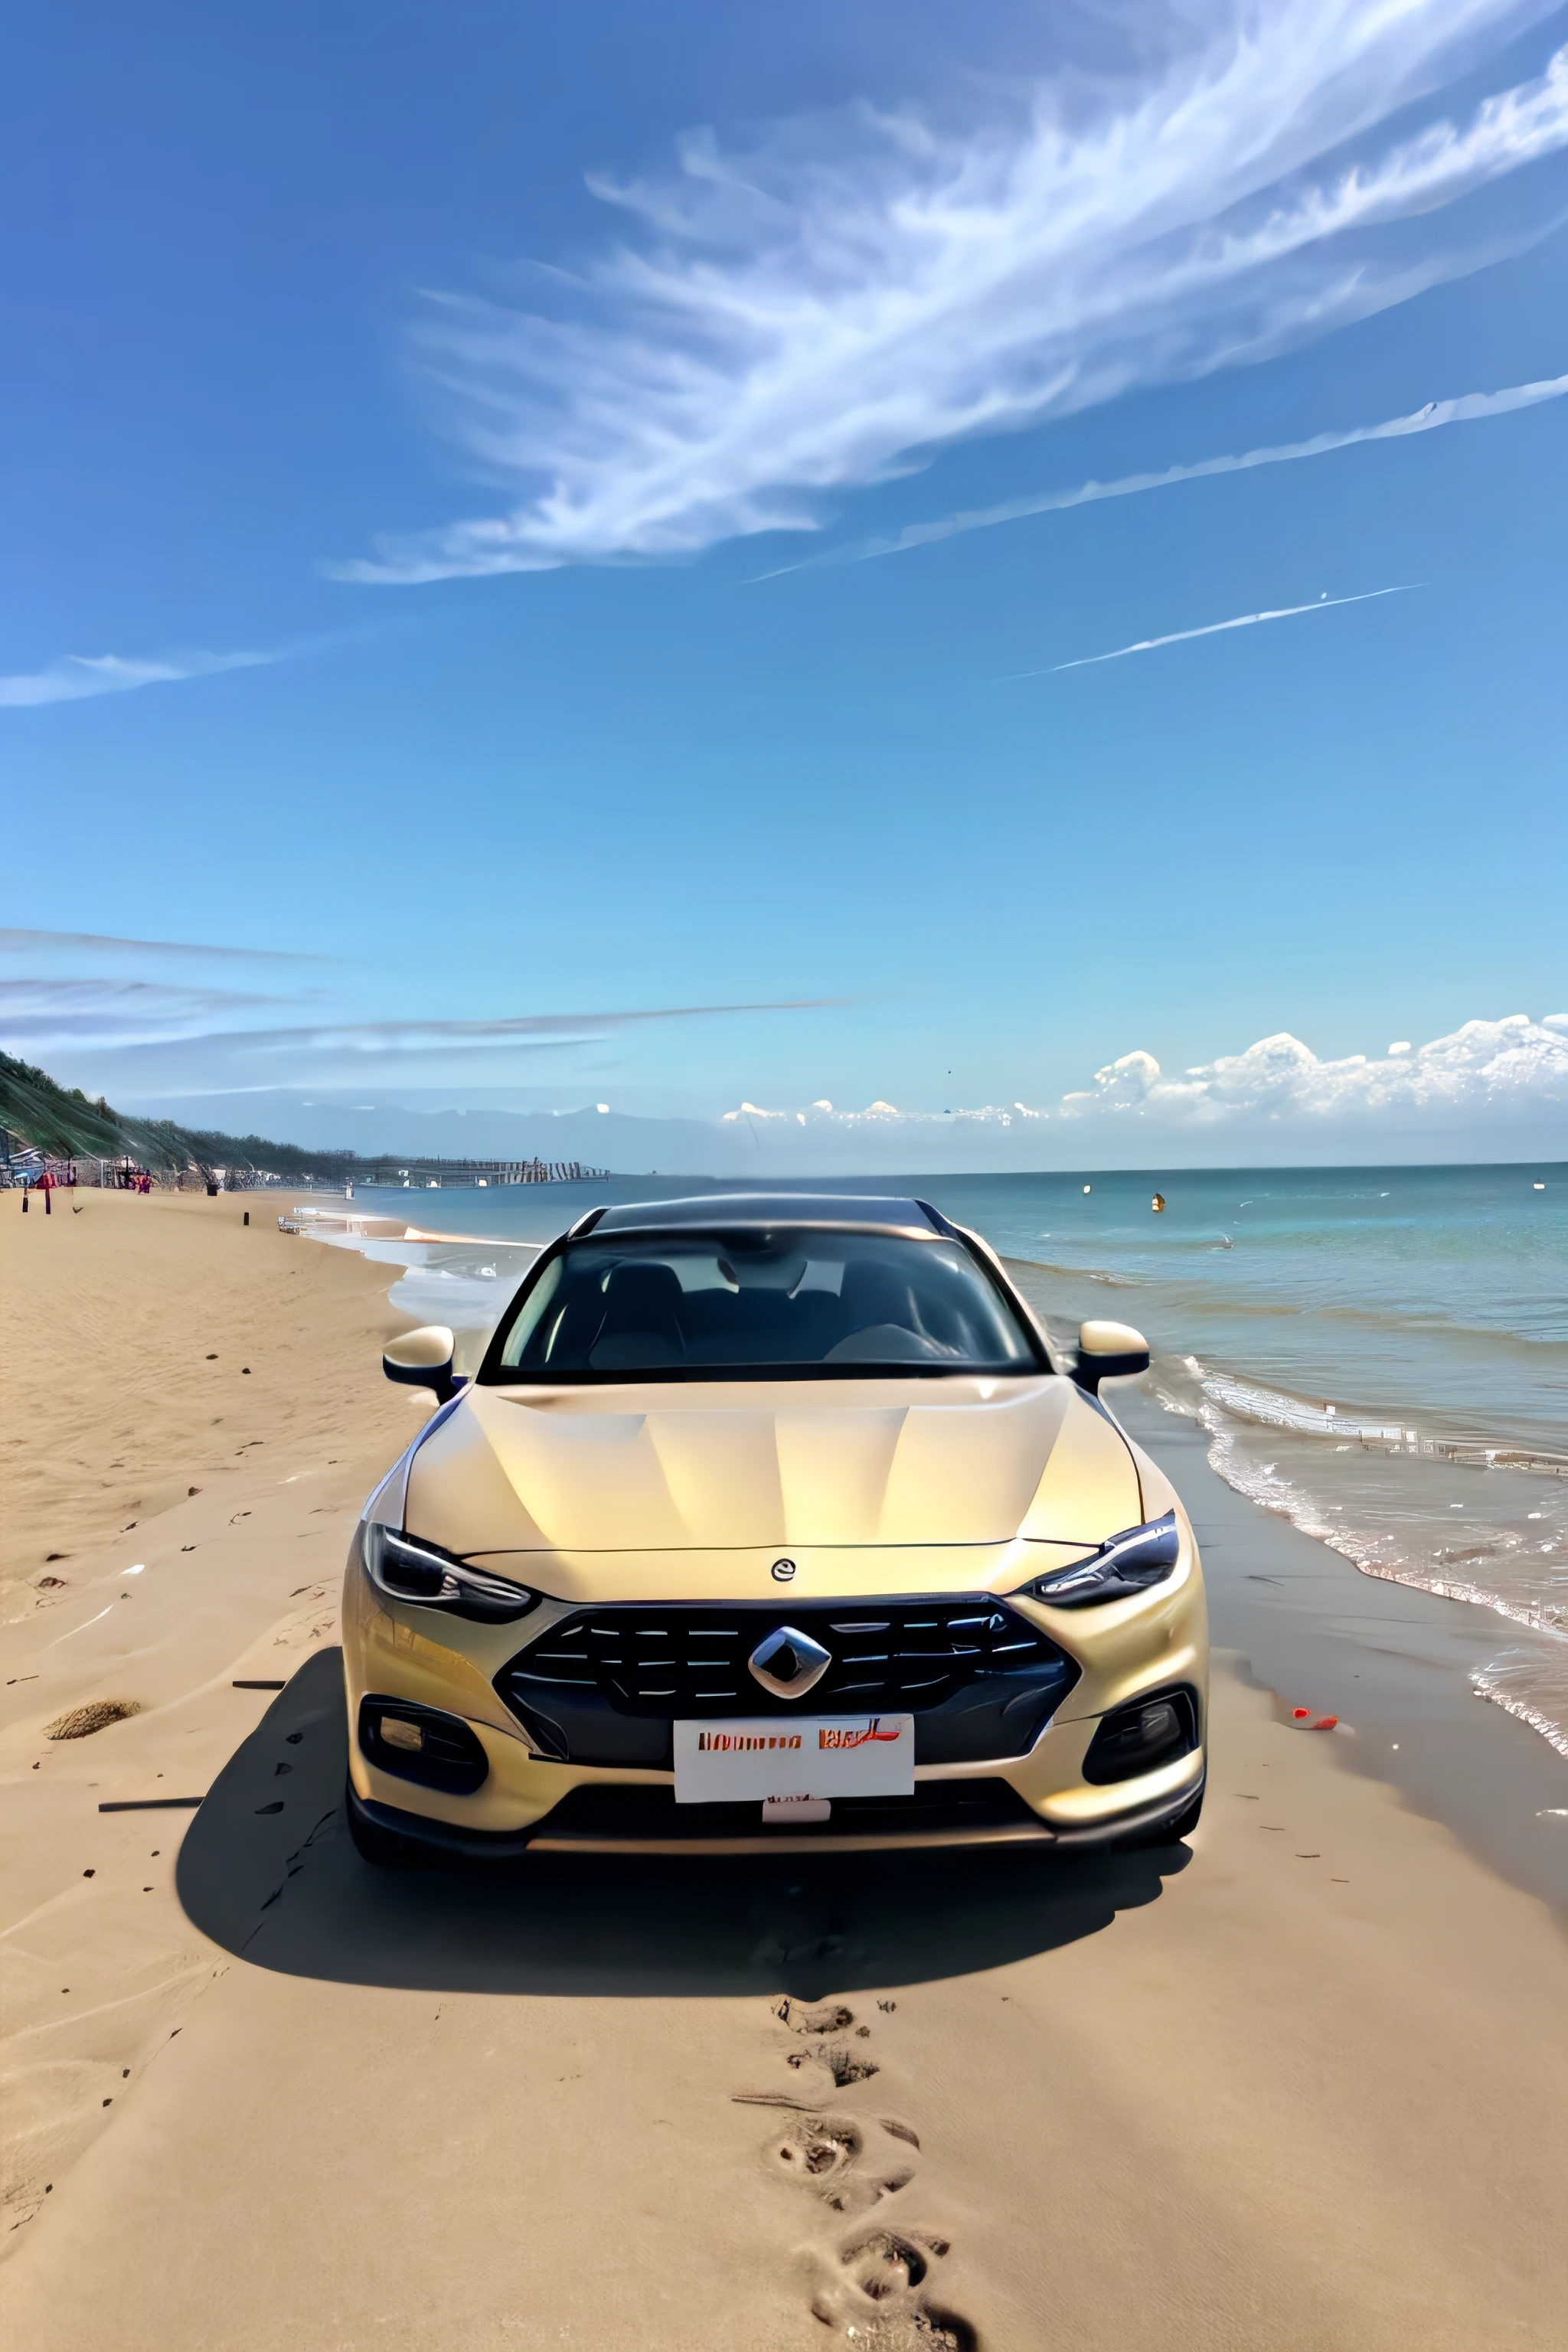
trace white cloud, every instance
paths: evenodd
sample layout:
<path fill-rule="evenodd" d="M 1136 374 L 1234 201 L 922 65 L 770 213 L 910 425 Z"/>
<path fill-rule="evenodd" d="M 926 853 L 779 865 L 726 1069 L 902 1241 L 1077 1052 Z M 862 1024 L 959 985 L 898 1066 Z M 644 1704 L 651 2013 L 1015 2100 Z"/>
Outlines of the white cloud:
<path fill-rule="evenodd" d="M 758 576 L 759 581 L 787 576 L 794 572 L 907 552 L 977 530 L 1220 476 L 1329 454 L 1363 444 L 1424 434 L 1456 424 L 1489 420 L 1568 395 L 1568 374 L 1493 393 L 1469 394 L 1426 403 L 1421 409 L 1370 425 L 1325 432 L 1294 443 L 1269 446 L 1100 482 L 1095 479 L 1064 490 L 1031 495 L 905 527 L 900 531 L 837 546 Z"/>
<path fill-rule="evenodd" d="M 34 977 L 0 981 L 0 1040 L 10 1052 L 48 1063 L 93 1054 L 93 1086 L 157 1083 L 244 1088 L 260 1077 L 268 1085 L 353 1083 L 362 1087 L 372 1066 L 379 1076 L 435 1067 L 449 1083 L 475 1064 L 514 1055 L 598 1044 L 614 1034 L 652 1023 L 816 1010 L 837 1000 L 692 1005 L 467 1019 L 409 1017 L 377 1021 L 321 1017 L 277 1025 L 276 1007 L 298 1013 L 302 1001 L 145 981 Z"/>
<path fill-rule="evenodd" d="M 1199 638 L 1398 593 L 1408 593 L 1418 583 L 1405 584 L 1331 599 L 1325 593 L 1314 603 L 1286 608 L 1265 610 L 1140 641 L 1105 653 L 1078 657 L 1040 669 L 1011 674 L 1006 683 L 1108 662 Z"/>
<path fill-rule="evenodd" d="M 1542 75 L 1452 114 L 1431 113 L 1430 92 L 1541 10 L 1500 0 L 1284 0 L 1264 12 L 1244 0 L 1195 0 L 1154 23 L 1117 80 L 1058 72 L 987 94 L 984 117 L 857 109 L 779 128 L 747 152 L 724 153 L 708 133 L 684 142 L 678 178 L 632 185 L 595 184 L 627 219 L 629 238 L 574 274 L 541 272 L 539 311 L 443 295 L 419 340 L 454 438 L 513 498 L 503 511 L 379 544 L 375 559 L 338 567 L 341 577 L 391 583 L 691 552 L 738 534 L 817 527 L 824 494 L 887 478 L 955 438 L 1030 425 L 1148 385 L 1260 358 L 1373 312 L 1483 258 L 1479 234 L 1439 239 L 1432 225 L 1444 207 L 1568 143 L 1568 49 Z M 1384 127 L 1424 104 L 1427 119 L 1391 138 Z"/>
<path fill-rule="evenodd" d="M 215 1019 L 233 1018 L 277 999 L 216 989 L 171 986 L 153 982 L 89 979 L 0 979 L 0 1034 L 7 1048 L 26 1057 L 47 1055 L 56 1048 L 117 1047 L 189 1039 L 210 1031 Z"/>
<path fill-rule="evenodd" d="M 0 954 L 80 953 L 158 961 L 167 958 L 299 963 L 333 962 L 339 959 L 276 949 L 208 945 L 194 942 L 153 941 L 106 935 L 0 926 Z"/>
<path fill-rule="evenodd" d="M 1096 1073 L 1093 1090 L 1064 1097 L 1061 1117 L 1099 1117 L 1191 1126 L 1220 1126 L 1239 1118 L 1292 1121 L 1301 1128 L 1334 1120 L 1375 1123 L 1511 1119 L 1547 1108 L 1568 1109 L 1568 1037 L 1521 1013 L 1495 1021 L 1471 1020 L 1447 1035 L 1415 1049 L 1402 1043 L 1380 1060 L 1359 1055 L 1324 1062 L 1288 1032 L 1264 1039 L 1243 1053 L 1168 1077 L 1146 1053 L 1131 1054 Z"/>
<path fill-rule="evenodd" d="M 1552 1015 L 1538 1024 L 1521 1013 L 1494 1021 L 1475 1020 L 1420 1048 L 1396 1043 L 1381 1060 L 1359 1055 L 1326 1062 L 1288 1032 L 1265 1038 L 1238 1055 L 1169 1076 L 1145 1050 L 1135 1049 L 1097 1071 L 1091 1087 L 1068 1093 L 1050 1108 L 993 1105 L 945 1114 L 900 1110 L 880 1100 L 859 1111 L 832 1111 L 825 1102 L 809 1106 L 805 1126 L 849 1137 L 901 1129 L 907 1152 L 919 1139 L 1017 1129 L 1038 1139 L 1042 1129 L 1089 1129 L 1097 1150 L 1133 1149 L 1135 1132 L 1146 1129 L 1152 1138 L 1213 1133 L 1215 1149 L 1231 1130 L 1279 1129 L 1300 1143 L 1317 1133 L 1362 1129 L 1368 1143 L 1381 1130 L 1471 1130 L 1480 1142 L 1489 1128 L 1568 1115 L 1568 1015 Z M 723 1115 L 725 1124 L 747 1118 L 780 1129 L 800 1120 L 795 1110 L 768 1110 L 749 1102 Z"/>
<path fill-rule="evenodd" d="M 179 682 L 233 670 L 269 665 L 288 657 L 282 651 L 240 652 L 228 654 L 194 653 L 162 661 L 130 659 L 111 655 L 99 656 L 68 656 L 37 673 L 0 676 L 0 707 L 33 707 L 121 693 L 160 683 Z"/>

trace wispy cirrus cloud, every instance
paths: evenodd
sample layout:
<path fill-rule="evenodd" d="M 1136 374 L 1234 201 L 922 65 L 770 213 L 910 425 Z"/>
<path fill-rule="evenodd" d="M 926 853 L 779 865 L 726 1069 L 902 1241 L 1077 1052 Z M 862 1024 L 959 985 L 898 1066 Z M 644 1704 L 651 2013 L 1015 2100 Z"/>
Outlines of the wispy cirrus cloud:
<path fill-rule="evenodd" d="M 447 1054 L 458 1048 L 502 1048 L 557 1043 L 597 1043 L 612 1032 L 646 1024 L 741 1014 L 826 1009 L 841 999 L 700 1005 L 474 1019 L 408 1019 L 374 1022 L 340 1022 L 241 1032 L 208 1043 L 226 1043 L 252 1053 L 287 1053 L 303 1050 L 315 1054 L 392 1057 Z"/>
<path fill-rule="evenodd" d="M 300 963 L 330 962 L 338 959 L 268 948 L 149 940 L 109 935 L 0 926 L 0 953 L 27 954 L 80 951 L 116 957 L 168 958 Z"/>
<path fill-rule="evenodd" d="M 0 708 L 26 708 L 84 699 L 278 663 L 289 657 L 288 649 L 226 653 L 195 652 L 161 660 L 127 658 L 112 655 L 64 656 L 37 672 L 0 676 Z"/>
<path fill-rule="evenodd" d="M 330 1083 L 329 1074 L 384 1073 L 436 1064 L 439 1073 L 500 1055 L 597 1044 L 620 1032 L 648 1024 L 824 1009 L 842 1000 L 807 1000 L 621 1009 L 482 1018 L 321 1019 L 279 1023 L 275 1008 L 300 1001 L 151 982 L 46 978 L 0 982 L 0 1039 L 10 1051 L 32 1057 L 99 1055 L 129 1057 L 127 1066 L 141 1071 L 152 1061 L 176 1081 L 202 1086 L 246 1084 L 263 1073 L 268 1085 Z"/>
<path fill-rule="evenodd" d="M 897 531 L 842 544 L 762 574 L 753 584 L 800 571 L 908 552 L 978 530 L 1194 481 L 1321 456 L 1361 445 L 1425 434 L 1451 425 L 1496 418 L 1568 395 L 1568 373 L 1521 386 L 1429 402 L 1419 410 L 1369 425 L 1326 432 L 1292 443 L 1263 446 L 1101 482 L 1094 479 L 1067 489 L 1033 494 L 907 526 Z"/>
<path fill-rule="evenodd" d="M 279 999 L 223 989 L 171 986 L 142 980 L 26 978 L 0 980 L 0 1035 L 9 1049 L 33 1055 L 65 1047 L 161 1044 L 209 1032 L 216 1021 L 234 1019 Z"/>
<path fill-rule="evenodd" d="M 1043 667 L 1011 674 L 1000 682 L 1008 683 L 1112 661 L 1204 637 L 1361 603 L 1404 593 L 1410 593 L 1423 583 L 1406 583 L 1331 599 L 1325 591 L 1317 601 L 1290 607 L 1263 610 L 1130 644 L 1104 653 L 1079 657 Z"/>
<path fill-rule="evenodd" d="M 1536 77 L 1443 112 L 1431 93 L 1542 11 L 1523 0 L 1286 0 L 1264 12 L 1244 0 L 1198 0 L 1153 22 L 1117 79 L 1050 69 L 967 99 L 966 117 L 865 107 L 780 127 L 747 151 L 725 152 L 710 133 L 682 142 L 679 173 L 663 182 L 591 184 L 627 221 L 627 239 L 571 274 L 541 272 L 536 310 L 441 294 L 417 340 L 451 436 L 480 469 L 512 493 L 500 511 L 378 544 L 374 557 L 333 566 L 340 577 L 383 584 L 688 554 L 741 534 L 820 527 L 826 494 L 887 479 L 961 437 L 1040 424 L 1143 385 L 1195 378 L 1326 333 L 1478 264 L 1497 245 L 1471 226 L 1437 226 L 1458 201 L 1568 145 L 1568 48 Z"/>

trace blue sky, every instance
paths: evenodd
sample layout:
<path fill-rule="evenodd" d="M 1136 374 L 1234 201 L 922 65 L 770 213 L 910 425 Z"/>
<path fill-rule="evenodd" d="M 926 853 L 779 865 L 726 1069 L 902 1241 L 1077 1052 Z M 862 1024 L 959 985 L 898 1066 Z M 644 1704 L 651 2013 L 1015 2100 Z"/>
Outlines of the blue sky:
<path fill-rule="evenodd" d="M 1565 1093 L 1562 909 L 1566 399 L 1541 396 L 1365 441 L 869 551 L 944 519 L 1370 427 L 1568 374 L 1568 13 L 1473 0 L 1418 0 L 1389 21 L 1363 0 L 1063 11 L 990 5 L 374 5 L 123 8 L 66 3 L 3 33 L 7 552 L 0 596 L 0 742 L 8 805 L 0 1029 L 8 1046 L 125 1104 L 254 1106 L 277 1129 L 300 1097 L 717 1115 L 732 1108 L 1051 1106 L 1135 1052 L 1179 1076 L 1287 1031 L 1326 1064 L 1515 1015 L 1509 1116 Z M 1495 1084 L 1471 1075 L 1454 1118 L 1484 1128 Z M 1199 636 L 1215 622 L 1326 606 Z"/>

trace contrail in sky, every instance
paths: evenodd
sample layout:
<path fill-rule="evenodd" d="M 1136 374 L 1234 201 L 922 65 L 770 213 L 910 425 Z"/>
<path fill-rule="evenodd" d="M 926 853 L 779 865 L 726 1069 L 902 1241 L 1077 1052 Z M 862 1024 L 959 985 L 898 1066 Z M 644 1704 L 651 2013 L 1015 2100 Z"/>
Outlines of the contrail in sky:
<path fill-rule="evenodd" d="M 1089 666 L 1219 633 L 1411 591 L 1426 583 L 1405 583 L 1346 597 L 1329 598 L 1325 593 L 1317 602 L 1294 607 L 1261 611 L 1128 645 L 1111 651 L 1022 673 L 1007 674 L 999 683 L 1054 674 L 1075 667 Z"/>
<path fill-rule="evenodd" d="M 756 576 L 755 584 L 798 571 L 895 554 L 1005 522 L 1216 476 L 1313 457 L 1363 443 L 1415 436 L 1462 422 L 1481 421 L 1568 395 L 1568 374 L 1521 386 L 1428 403 L 1415 412 L 1366 426 L 1321 434 L 1306 440 L 1217 457 L 1104 482 L 1092 480 L 1072 488 L 1030 496 L 909 526 L 895 534 L 848 544 Z"/>

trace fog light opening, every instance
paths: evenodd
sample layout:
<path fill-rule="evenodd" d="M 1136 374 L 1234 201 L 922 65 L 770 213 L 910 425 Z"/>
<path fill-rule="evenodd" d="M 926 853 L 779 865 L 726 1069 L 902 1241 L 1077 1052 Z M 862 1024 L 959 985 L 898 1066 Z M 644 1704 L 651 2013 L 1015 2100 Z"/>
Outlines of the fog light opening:
<path fill-rule="evenodd" d="M 1084 1779 L 1094 1786 L 1126 1780 L 1154 1770 L 1194 1750 L 1198 1745 L 1195 1696 L 1184 1687 L 1129 1703 L 1103 1717 L 1091 1742 L 1083 1766 Z"/>
<path fill-rule="evenodd" d="M 472 1794 L 489 1777 L 489 1757 L 473 1727 L 458 1716 L 415 1703 L 371 1694 L 362 1700 L 358 1718 L 359 1745 L 364 1757 L 381 1771 L 453 1794 Z"/>

